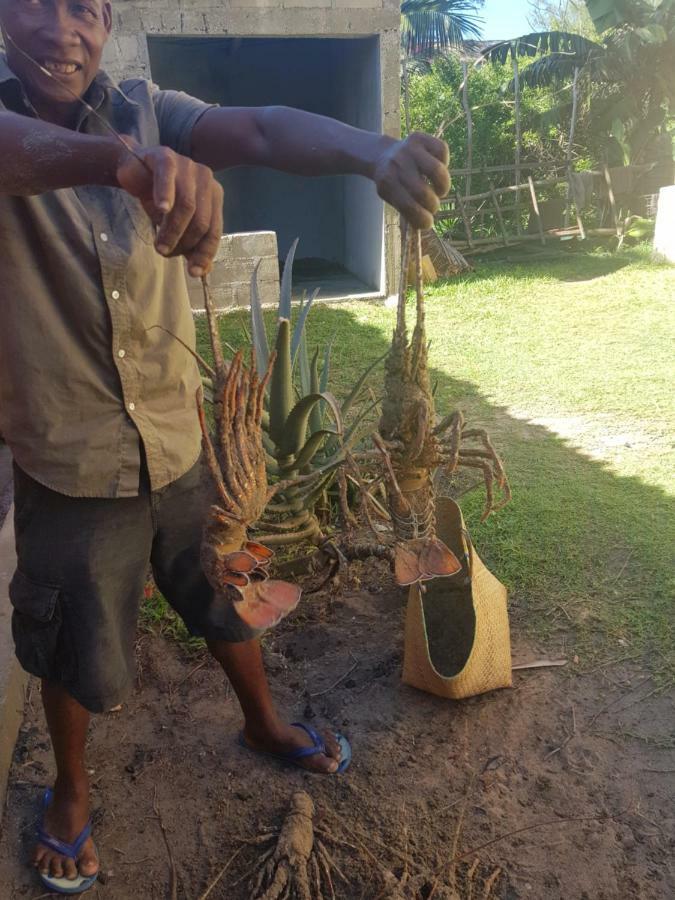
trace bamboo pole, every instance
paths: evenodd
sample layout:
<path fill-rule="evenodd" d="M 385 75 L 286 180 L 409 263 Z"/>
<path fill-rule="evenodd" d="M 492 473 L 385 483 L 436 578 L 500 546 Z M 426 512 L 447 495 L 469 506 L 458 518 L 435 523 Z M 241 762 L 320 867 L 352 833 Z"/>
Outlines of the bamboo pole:
<path fill-rule="evenodd" d="M 558 185 L 566 182 L 566 178 L 550 178 L 546 179 L 541 179 L 534 182 L 535 187 L 545 187 Z M 491 200 L 491 191 L 487 191 L 464 197 L 464 203 L 480 200 Z M 519 190 L 518 186 L 514 186 L 495 187 L 494 192 L 499 195 L 506 193 L 515 192 Z M 446 211 L 442 208 L 440 212 L 442 213 Z"/>
<path fill-rule="evenodd" d="M 503 246 L 503 242 L 500 237 L 480 238 L 473 237 L 473 247 L 469 248 L 466 241 L 457 241 L 450 243 L 453 248 L 468 254 L 470 250 L 475 250 L 480 247 L 493 246 Z M 520 243 L 535 241 L 541 243 L 541 234 L 523 234 L 519 236 L 507 233 L 510 248 Z M 578 228 L 572 226 L 568 229 L 560 229 L 546 233 L 546 240 L 573 237 L 580 235 Z M 606 237 L 610 236 L 615 237 L 615 230 L 611 228 L 600 228 L 598 229 L 589 229 L 586 233 L 590 236 Z"/>
<path fill-rule="evenodd" d="M 508 240 L 504 222 L 502 212 L 500 208 L 496 192 L 495 193 L 494 187 L 491 182 L 491 196 L 493 205 L 495 210 L 503 240 L 504 246 L 508 246 Z"/>
<path fill-rule="evenodd" d="M 608 195 L 617 237 L 621 238 L 622 230 L 619 221 L 610 173 L 607 165 L 604 165 L 603 172 L 608 191 Z"/>
<path fill-rule="evenodd" d="M 405 118 L 406 134 L 409 135 L 411 130 L 409 94 L 409 79 L 408 64 L 409 58 L 406 52 L 403 58 L 403 74 L 404 114 Z"/>
<path fill-rule="evenodd" d="M 467 157 L 466 155 L 468 173 L 465 182 L 465 194 L 467 197 L 471 195 L 471 179 L 473 148 L 473 124 L 468 92 L 468 63 L 463 60 L 462 65 L 463 78 L 462 87 L 462 103 L 465 112 L 467 127 Z"/>
<path fill-rule="evenodd" d="M 460 194 L 456 190 L 455 194 L 457 203 L 464 225 L 466 234 L 467 242 L 471 249 L 473 246 L 473 241 L 471 229 L 471 224 L 469 219 Z"/>
<path fill-rule="evenodd" d="M 546 242 L 537 198 L 535 186 L 531 176 L 528 176 L 528 181 L 533 208 L 537 221 L 540 239 L 543 246 Z"/>
<path fill-rule="evenodd" d="M 577 115 L 578 97 L 578 87 L 579 67 L 575 67 L 572 89 L 572 108 L 569 137 L 566 156 L 567 174 L 568 178 L 567 195 L 564 223 L 565 228 L 569 227 L 571 200 L 572 202 L 572 187 L 571 183 L 572 175 L 572 161 L 573 145 Z M 578 217 L 578 208 L 577 210 L 577 219 Z"/>
<path fill-rule="evenodd" d="M 520 195 L 521 173 L 521 154 L 522 142 L 520 112 L 520 84 L 518 60 L 512 47 L 513 70 L 514 74 L 515 112 L 515 169 L 516 191 L 516 224 L 518 236 L 522 233 L 522 227 L 520 217 Z"/>

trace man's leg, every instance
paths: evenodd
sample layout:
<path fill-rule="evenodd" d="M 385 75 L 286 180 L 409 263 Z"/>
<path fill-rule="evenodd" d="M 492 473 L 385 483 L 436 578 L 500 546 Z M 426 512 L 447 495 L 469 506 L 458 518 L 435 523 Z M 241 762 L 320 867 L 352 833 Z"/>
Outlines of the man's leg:
<path fill-rule="evenodd" d="M 233 643 L 222 640 L 207 641 L 210 652 L 223 668 L 234 689 L 240 703 L 245 720 L 244 733 L 246 741 L 252 748 L 275 753 L 289 752 L 312 743 L 306 732 L 283 722 L 277 712 L 273 702 L 263 664 L 259 641 L 255 640 Z M 301 760 L 302 765 L 312 771 L 331 773 L 337 769 L 340 757 L 340 748 L 333 734 L 327 730 L 323 735 L 328 755 L 318 754 Z"/>
<path fill-rule="evenodd" d="M 138 609 L 148 569 L 153 530 L 148 489 L 132 499 L 71 498 L 50 490 L 15 467 L 15 526 L 18 564 L 8 592 L 14 608 L 13 629 L 17 657 L 24 668 L 43 682 L 43 701 L 57 769 L 53 800 L 44 818 L 45 831 L 56 839 L 72 844 L 88 820 L 88 781 L 83 757 L 90 712 L 101 713 L 120 703 L 133 683 L 135 659 L 134 649 Z M 58 877 L 76 877 L 78 866 L 40 845 L 33 856 L 38 868 Z M 80 874 L 87 877 L 99 868 L 92 842 L 86 842 L 80 858 Z"/>
<path fill-rule="evenodd" d="M 56 762 L 57 775 L 54 787 L 54 798 L 44 817 L 44 826 L 46 831 L 69 843 L 73 842 L 82 831 L 89 818 L 89 783 L 84 760 L 85 745 L 90 715 L 87 710 L 71 697 L 61 685 L 42 680 L 42 698 Z M 79 872 L 82 876 L 90 876 L 96 872 L 99 864 L 92 839 L 88 838 L 77 861 L 64 857 L 38 843 L 34 855 L 34 863 L 41 873 L 57 877 L 75 878 Z"/>
<path fill-rule="evenodd" d="M 191 633 L 206 635 L 209 649 L 226 673 L 240 702 L 245 720 L 244 737 L 252 748 L 277 753 L 290 752 L 301 747 L 311 746 L 313 742 L 304 730 L 292 727 L 280 718 L 273 704 L 264 668 L 259 644 L 250 628 L 239 619 L 231 600 L 215 594 L 203 572 L 200 560 L 200 550 L 203 521 L 212 498 L 201 480 L 201 469 L 199 463 L 187 474 L 153 497 L 157 526 L 151 558 L 156 583 L 170 604 L 182 618 Z M 302 760 L 300 764 L 311 770 L 330 773 L 336 770 L 340 756 L 340 749 L 333 733 L 324 733 L 327 755 L 317 753 Z"/>

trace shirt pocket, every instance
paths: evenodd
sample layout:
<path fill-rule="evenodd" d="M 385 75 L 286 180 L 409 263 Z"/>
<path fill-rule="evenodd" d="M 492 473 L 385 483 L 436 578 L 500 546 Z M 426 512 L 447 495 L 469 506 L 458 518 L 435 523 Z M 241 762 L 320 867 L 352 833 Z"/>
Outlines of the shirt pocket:
<path fill-rule="evenodd" d="M 51 680 L 65 680 L 71 675 L 74 662 L 63 624 L 63 618 L 59 587 L 36 582 L 17 569 L 9 586 L 9 597 L 13 607 L 12 628 L 17 657 L 22 666 L 33 675 Z"/>
<path fill-rule="evenodd" d="M 122 196 L 125 207 L 134 229 L 139 238 L 145 243 L 150 245 L 154 245 L 156 238 L 156 228 L 138 199 L 123 191 Z"/>

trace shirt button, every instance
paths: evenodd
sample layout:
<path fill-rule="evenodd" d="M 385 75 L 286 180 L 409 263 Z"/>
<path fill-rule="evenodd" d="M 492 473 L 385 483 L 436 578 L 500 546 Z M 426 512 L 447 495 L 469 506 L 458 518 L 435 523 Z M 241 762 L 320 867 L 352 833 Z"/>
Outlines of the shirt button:
<path fill-rule="evenodd" d="M 112 299 L 116 300 L 120 298 L 120 292 L 117 290 L 113 290 L 111 295 L 112 297 Z"/>
<path fill-rule="evenodd" d="M 128 407 L 129 411 L 133 412 L 134 411 L 136 407 L 134 402 L 130 402 L 128 405 Z"/>
<path fill-rule="evenodd" d="M 107 233 L 103 232 L 100 234 L 100 238 L 102 242 L 106 242 L 108 241 L 108 237 Z"/>
<path fill-rule="evenodd" d="M 118 357 L 120 358 L 124 358 L 126 355 L 126 351 L 123 349 L 119 349 L 118 352 Z"/>

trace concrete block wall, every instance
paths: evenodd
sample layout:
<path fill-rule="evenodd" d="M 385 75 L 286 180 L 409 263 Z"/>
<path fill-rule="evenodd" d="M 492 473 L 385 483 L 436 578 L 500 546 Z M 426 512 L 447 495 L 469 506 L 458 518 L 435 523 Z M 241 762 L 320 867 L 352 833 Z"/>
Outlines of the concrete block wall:
<path fill-rule="evenodd" d="M 399 46 L 400 0 L 219 0 L 117 0 L 113 6 L 113 33 L 104 57 L 104 66 L 113 78 L 139 77 L 152 78 L 147 41 L 147 35 L 166 35 L 246 37 L 353 37 L 377 35 L 379 39 L 382 92 L 382 131 L 392 136 L 400 134 L 400 79 Z M 398 216 L 391 208 L 385 208 L 385 294 L 396 293 L 399 246 Z"/>
<path fill-rule="evenodd" d="M 223 310 L 238 306 L 248 306 L 250 302 L 250 285 L 255 266 L 259 265 L 257 282 L 262 305 L 275 306 L 279 303 L 280 286 L 278 253 L 276 233 L 269 232 L 258 232 L 227 234 L 222 237 L 209 280 L 212 298 L 217 309 Z M 188 287 L 192 308 L 197 311 L 204 311 L 204 299 L 201 281 L 188 276 Z"/>

